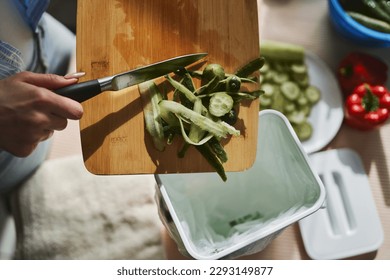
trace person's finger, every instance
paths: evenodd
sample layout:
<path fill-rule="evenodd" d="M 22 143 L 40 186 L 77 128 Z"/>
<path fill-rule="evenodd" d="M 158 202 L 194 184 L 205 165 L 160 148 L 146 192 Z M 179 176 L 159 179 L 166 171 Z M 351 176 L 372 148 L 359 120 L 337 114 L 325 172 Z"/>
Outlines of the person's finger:
<path fill-rule="evenodd" d="M 52 137 L 54 133 L 54 130 L 45 130 L 40 140 L 40 141 L 44 141 Z"/>
<path fill-rule="evenodd" d="M 81 118 L 83 114 L 83 109 L 80 103 L 76 101 L 70 99 L 66 97 L 63 97 L 52 92 L 51 89 L 59 88 L 67 85 L 74 84 L 79 79 L 75 78 L 67 79 L 61 76 L 56 75 L 52 74 L 39 74 L 28 72 L 23 72 L 21 78 L 25 83 L 34 85 L 38 87 L 44 94 L 39 95 L 46 100 L 46 101 L 52 105 L 48 108 L 51 113 L 69 119 L 77 120 Z M 36 94 L 39 94 L 37 91 Z"/>
<path fill-rule="evenodd" d="M 7 147 L 7 152 L 8 152 L 17 157 L 19 157 L 23 158 L 29 156 L 36 148 L 38 144 L 38 142 L 28 143 L 19 143 L 15 142 Z"/>
<path fill-rule="evenodd" d="M 46 88 L 52 90 L 56 89 L 76 83 L 78 79 L 74 77 L 70 78 L 65 78 L 65 77 L 53 74 L 39 74 L 31 72 L 23 72 L 19 74 L 19 78 L 23 81 L 30 84 L 40 87 Z"/>
<path fill-rule="evenodd" d="M 68 122 L 67 118 L 61 117 L 60 117 L 57 115 L 51 114 L 50 118 L 50 122 L 47 128 L 46 129 L 50 130 L 54 130 L 59 131 L 64 130 L 67 126 Z"/>
<path fill-rule="evenodd" d="M 83 114 L 83 109 L 82 105 L 78 102 L 66 97 L 63 97 L 54 93 L 49 90 L 45 90 L 50 103 L 50 108 L 47 108 L 52 114 L 61 117 L 68 119 L 77 120 L 81 118 Z"/>
<path fill-rule="evenodd" d="M 85 72 L 77 72 L 75 73 L 70 73 L 65 75 L 64 78 L 67 79 L 71 79 L 75 78 L 78 79 L 84 76 L 85 76 Z"/>

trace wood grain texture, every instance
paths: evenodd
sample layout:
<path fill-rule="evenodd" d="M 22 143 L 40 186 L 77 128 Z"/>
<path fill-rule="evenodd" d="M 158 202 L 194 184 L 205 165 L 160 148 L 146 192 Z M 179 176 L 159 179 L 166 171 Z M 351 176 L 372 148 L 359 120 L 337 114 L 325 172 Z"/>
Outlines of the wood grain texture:
<path fill-rule="evenodd" d="M 87 73 L 85 80 L 103 77 L 180 55 L 197 52 L 208 52 L 207 62 L 223 64 L 226 72 L 233 72 L 249 61 L 259 56 L 259 40 L 257 6 L 257 0 L 195 0 L 191 1 L 175 0 L 79 0 L 77 20 L 77 69 Z M 145 131 L 142 107 L 137 86 L 116 92 L 106 92 L 83 103 L 84 115 L 80 123 L 82 148 L 85 165 L 89 171 L 95 174 L 123 174 L 209 172 L 213 170 L 198 152 L 191 148 L 182 160 L 176 156 L 183 142 L 177 140 L 163 152 L 159 152 L 153 148 L 151 139 Z M 237 127 L 241 132 L 241 136 L 228 139 L 224 144 L 230 160 L 224 165 L 226 171 L 242 171 L 252 166 L 256 155 L 258 124 L 258 101 L 244 103 L 240 110 Z"/>

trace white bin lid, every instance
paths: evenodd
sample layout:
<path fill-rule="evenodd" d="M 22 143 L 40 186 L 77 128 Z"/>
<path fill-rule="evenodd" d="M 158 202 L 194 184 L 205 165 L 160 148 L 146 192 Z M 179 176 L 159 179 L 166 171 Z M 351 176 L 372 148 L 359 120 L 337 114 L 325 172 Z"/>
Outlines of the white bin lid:
<path fill-rule="evenodd" d="M 372 252 L 378 249 L 383 242 L 383 231 L 373 198 L 368 179 L 361 160 L 357 153 L 349 149 L 338 149 L 312 154 L 310 160 L 312 166 L 322 180 L 326 190 L 327 195 L 324 206 L 315 213 L 299 221 L 299 224 L 305 247 L 308 254 L 312 259 L 342 259 L 366 253 Z"/>

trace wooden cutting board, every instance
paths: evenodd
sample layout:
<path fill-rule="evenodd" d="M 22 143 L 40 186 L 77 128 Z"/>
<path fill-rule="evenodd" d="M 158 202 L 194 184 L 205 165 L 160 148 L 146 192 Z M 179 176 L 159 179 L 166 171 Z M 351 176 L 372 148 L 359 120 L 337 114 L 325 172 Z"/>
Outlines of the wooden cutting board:
<path fill-rule="evenodd" d="M 85 80 L 100 78 L 180 55 L 198 52 L 208 52 L 207 63 L 220 63 L 230 74 L 249 61 L 259 56 L 259 36 L 257 6 L 257 0 L 141 0 L 79 0 L 77 14 L 77 70 L 86 72 Z M 96 174 L 120 174 L 209 172 L 213 170 L 202 156 L 193 148 L 189 149 L 185 157 L 181 159 L 176 156 L 183 143 L 177 140 L 162 153 L 154 149 L 150 138 L 145 129 L 141 102 L 137 86 L 115 92 L 106 92 L 83 103 L 84 115 L 80 123 L 82 148 L 85 165 L 90 172 Z M 239 122 L 234 126 L 241 131 L 241 136 L 233 137 L 224 143 L 229 159 L 224 166 L 226 171 L 239 171 L 247 169 L 252 166 L 256 156 L 259 101 L 244 103 L 239 112 Z"/>

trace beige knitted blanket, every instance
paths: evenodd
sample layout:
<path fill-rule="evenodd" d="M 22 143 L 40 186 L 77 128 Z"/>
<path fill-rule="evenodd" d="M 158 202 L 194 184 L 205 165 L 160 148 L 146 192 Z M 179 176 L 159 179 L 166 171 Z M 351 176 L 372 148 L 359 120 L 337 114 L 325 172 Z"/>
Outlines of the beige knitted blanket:
<path fill-rule="evenodd" d="M 21 259 L 164 259 L 164 255 L 161 240 L 161 224 L 154 198 L 155 182 L 153 175 L 115 176 L 96 176 L 89 173 L 85 168 L 80 156 L 69 157 L 46 161 L 29 180 L 22 185 L 20 189 L 12 198 L 18 235 L 16 258 Z"/>

